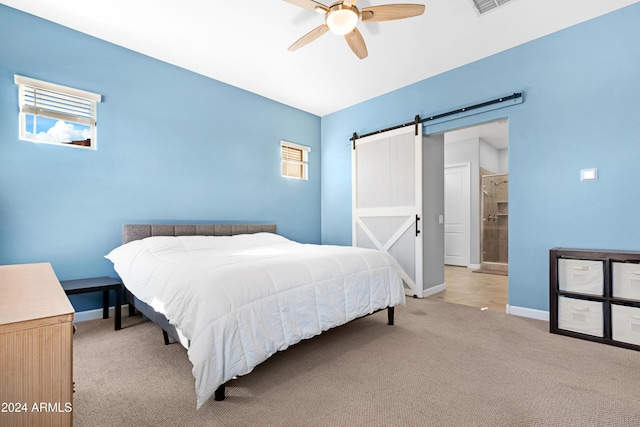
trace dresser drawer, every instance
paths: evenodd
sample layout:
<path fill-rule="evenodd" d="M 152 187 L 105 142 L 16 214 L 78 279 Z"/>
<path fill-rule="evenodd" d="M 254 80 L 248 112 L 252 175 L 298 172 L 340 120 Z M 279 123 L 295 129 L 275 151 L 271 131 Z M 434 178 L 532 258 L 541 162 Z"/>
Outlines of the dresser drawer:
<path fill-rule="evenodd" d="M 561 296 L 558 296 L 558 328 L 564 330 L 576 332 L 599 337 L 604 337 L 603 314 L 603 302 L 589 301 Z"/>
<path fill-rule="evenodd" d="M 634 263 L 630 263 L 612 262 L 612 293 L 614 297 L 640 301 L 640 264 Z"/>
<path fill-rule="evenodd" d="M 611 307 L 612 335 L 612 339 L 616 341 L 640 345 L 640 308 L 612 304 Z"/>
<path fill-rule="evenodd" d="M 604 289 L 604 262 L 596 260 L 581 260 L 558 258 L 558 285 L 560 290 L 564 291 L 595 295 L 602 296 Z"/>

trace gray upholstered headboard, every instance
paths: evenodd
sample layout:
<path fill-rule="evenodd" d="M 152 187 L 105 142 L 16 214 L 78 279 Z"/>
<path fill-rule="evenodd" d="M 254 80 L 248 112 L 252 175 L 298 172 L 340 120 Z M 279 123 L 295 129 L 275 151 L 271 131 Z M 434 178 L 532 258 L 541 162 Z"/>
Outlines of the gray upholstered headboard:
<path fill-rule="evenodd" d="M 168 224 L 125 224 L 122 228 L 122 244 L 135 240 L 139 240 L 147 237 L 158 236 L 182 236 L 195 235 L 218 236 L 228 236 L 240 234 L 251 234 L 261 232 L 265 232 L 276 233 L 276 224 Z"/>

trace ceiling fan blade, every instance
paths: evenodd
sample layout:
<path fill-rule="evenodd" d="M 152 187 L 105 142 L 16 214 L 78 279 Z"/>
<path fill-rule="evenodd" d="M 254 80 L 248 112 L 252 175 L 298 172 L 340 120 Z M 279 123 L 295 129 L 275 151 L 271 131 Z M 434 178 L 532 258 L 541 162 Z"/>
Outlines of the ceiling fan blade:
<path fill-rule="evenodd" d="M 361 34 L 357 28 L 354 28 L 352 31 L 344 36 L 351 50 L 355 53 L 358 58 L 363 59 L 367 57 L 368 55 L 367 47 Z"/>
<path fill-rule="evenodd" d="M 329 7 L 315 1 L 311 0 L 283 0 L 291 4 L 323 14 L 327 13 L 329 11 Z"/>
<path fill-rule="evenodd" d="M 369 22 L 386 21 L 407 18 L 422 15 L 425 9 L 425 6 L 420 4 L 388 4 L 386 5 L 375 6 L 364 8 L 361 12 L 361 18 L 363 22 Z"/>
<path fill-rule="evenodd" d="M 303 36 L 291 45 L 288 49 L 290 51 L 294 51 L 308 44 L 318 38 L 329 30 L 329 27 L 325 24 L 323 24 Z"/>

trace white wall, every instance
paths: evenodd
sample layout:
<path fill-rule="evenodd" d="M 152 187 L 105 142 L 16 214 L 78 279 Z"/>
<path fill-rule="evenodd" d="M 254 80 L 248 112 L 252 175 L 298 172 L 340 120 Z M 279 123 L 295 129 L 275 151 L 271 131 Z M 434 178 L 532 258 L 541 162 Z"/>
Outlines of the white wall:
<path fill-rule="evenodd" d="M 500 173 L 500 161 L 499 152 L 496 148 L 480 138 L 479 141 L 479 161 L 480 167 L 490 171 L 493 173 Z"/>

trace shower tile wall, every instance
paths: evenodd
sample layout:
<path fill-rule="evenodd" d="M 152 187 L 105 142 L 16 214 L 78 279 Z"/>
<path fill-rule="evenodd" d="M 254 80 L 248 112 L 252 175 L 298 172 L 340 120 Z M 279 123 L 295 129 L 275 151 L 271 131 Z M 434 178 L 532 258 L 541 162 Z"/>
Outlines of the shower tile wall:
<path fill-rule="evenodd" d="M 482 241 L 482 263 L 508 263 L 508 174 L 501 174 L 499 175 L 490 175 L 482 177 L 482 191 L 483 201 L 482 224 L 483 228 Z"/>

